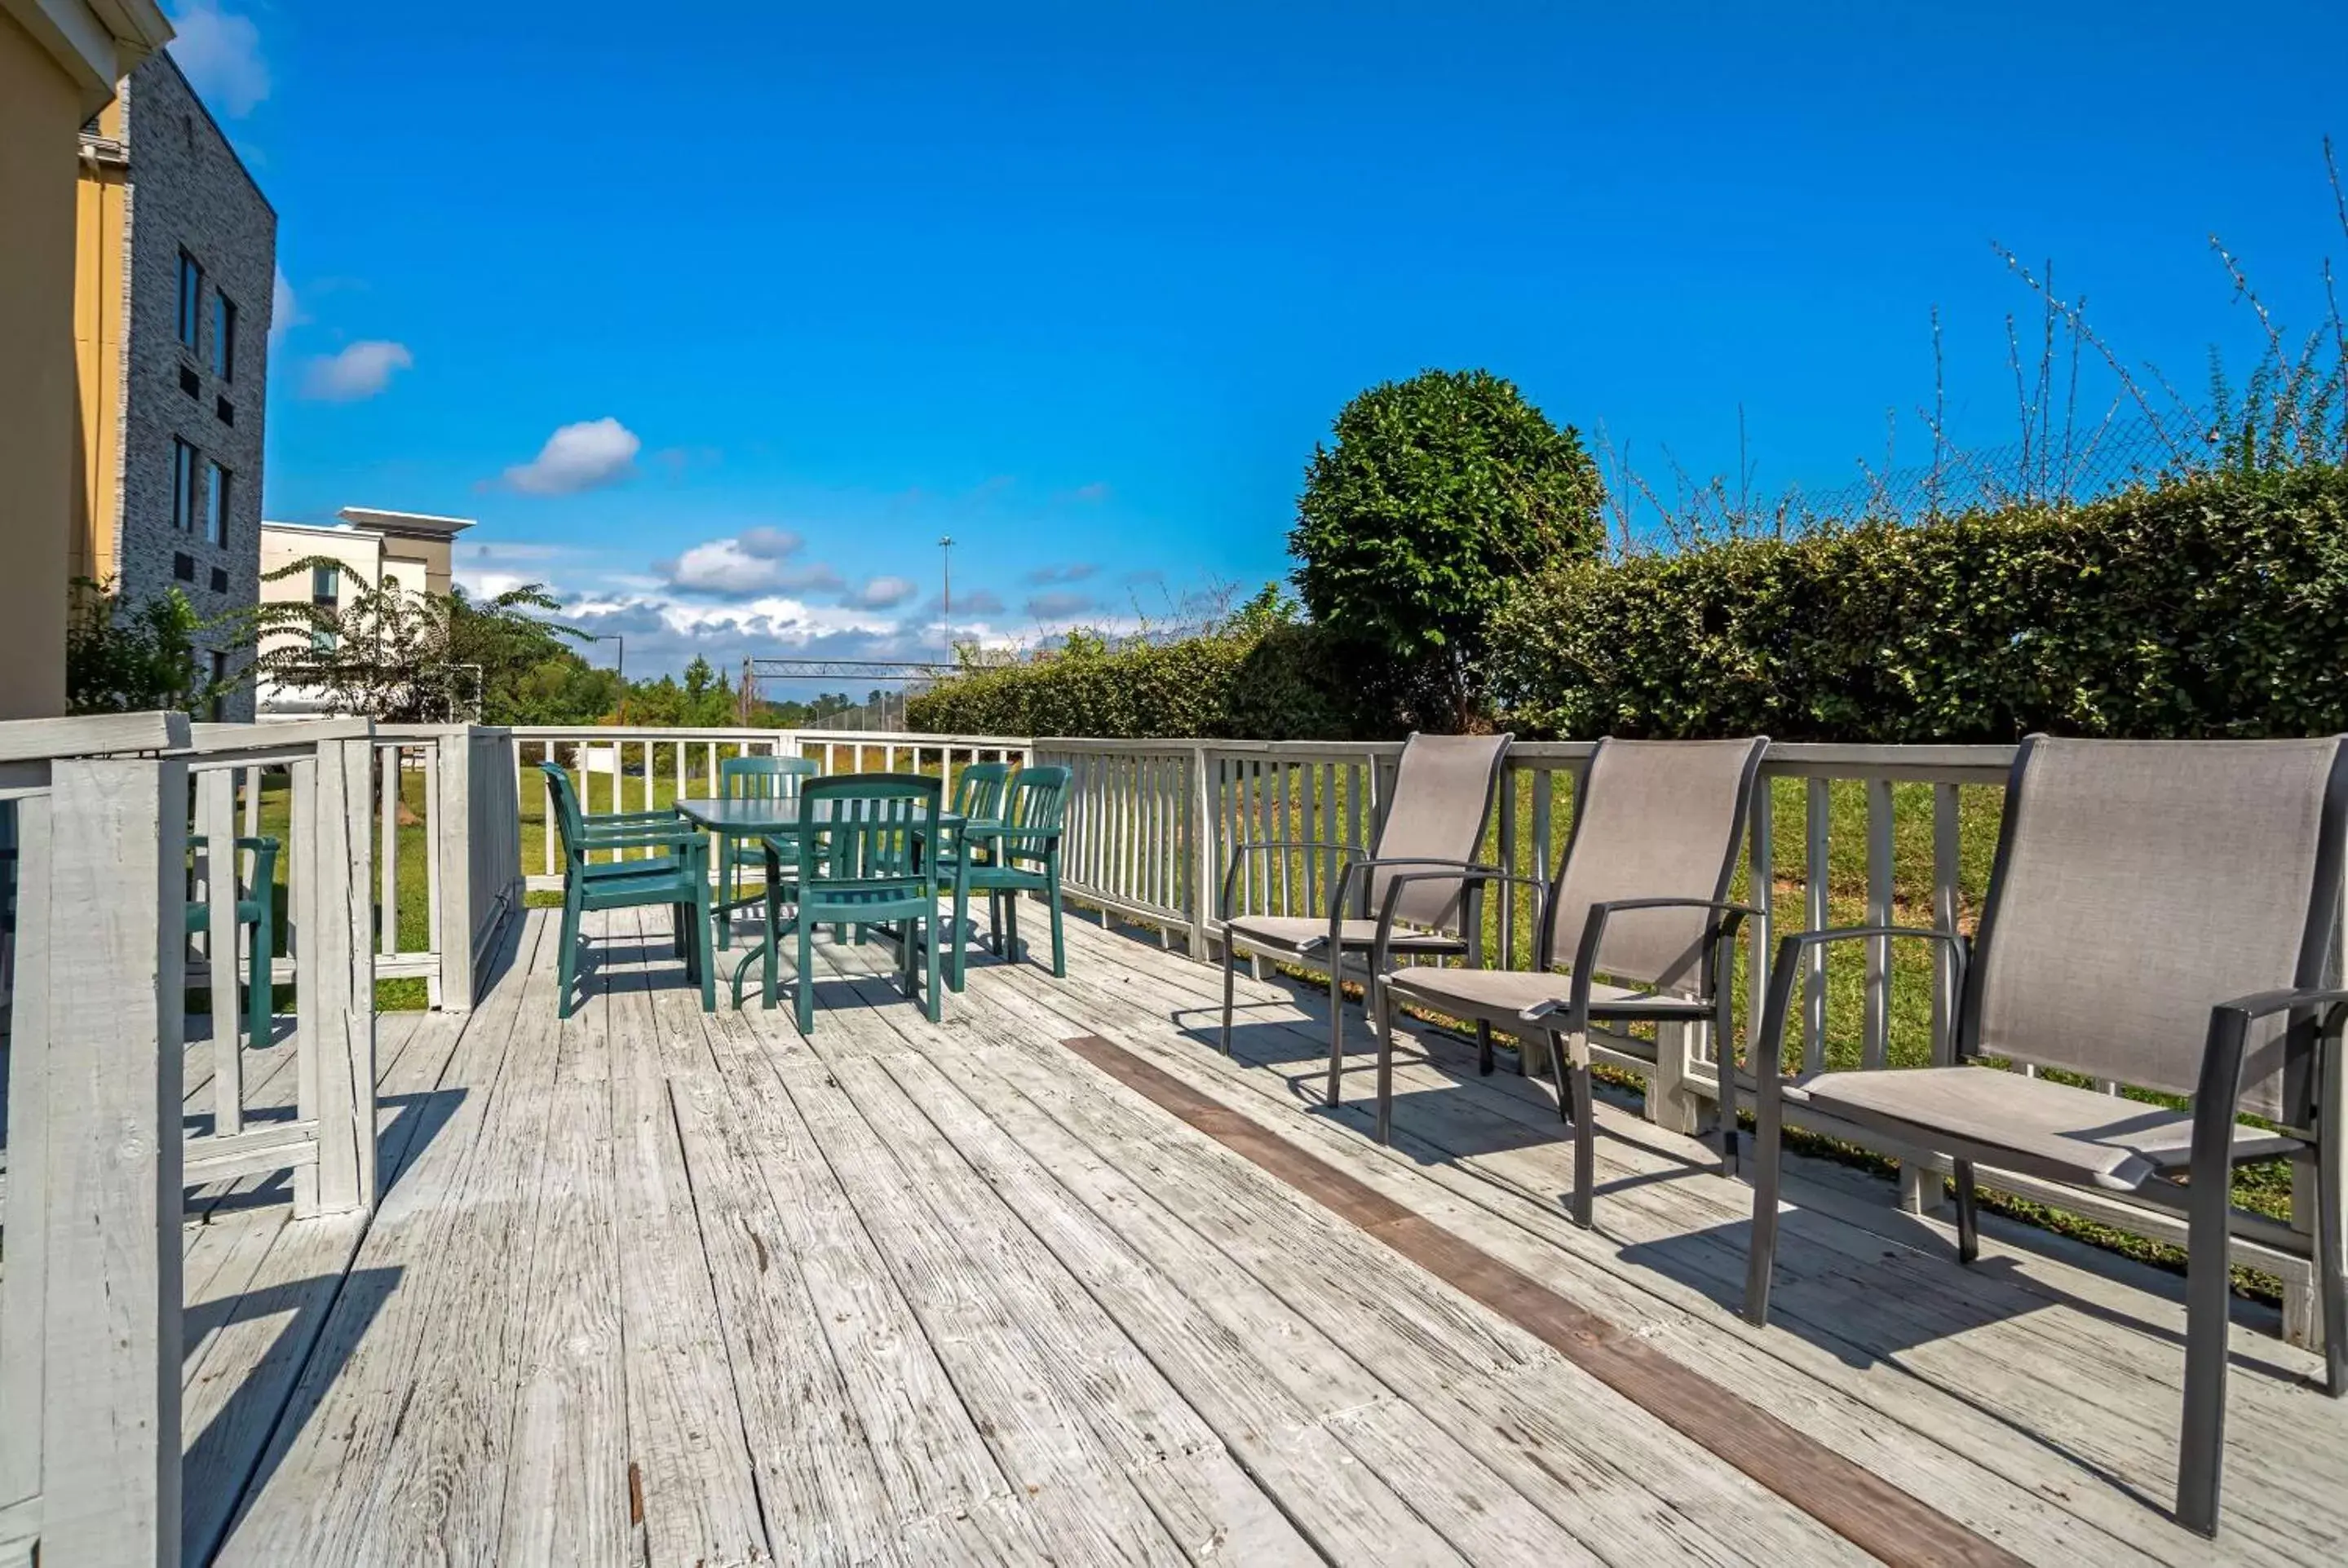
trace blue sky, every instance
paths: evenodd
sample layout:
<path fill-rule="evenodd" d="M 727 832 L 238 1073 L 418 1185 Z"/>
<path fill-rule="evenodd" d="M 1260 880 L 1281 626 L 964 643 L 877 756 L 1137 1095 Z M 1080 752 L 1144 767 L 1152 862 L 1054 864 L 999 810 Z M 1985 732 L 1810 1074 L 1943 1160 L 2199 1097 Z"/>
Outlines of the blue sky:
<path fill-rule="evenodd" d="M 272 370 L 267 513 L 317 521 L 351 504 L 478 517 L 458 565 L 477 586 L 547 579 L 592 628 L 626 632 L 632 672 L 751 651 L 906 655 L 939 645 L 937 537 L 952 533 L 959 632 L 1028 643 L 1076 622 L 1169 619 L 1203 587 L 1278 578 L 1303 466 L 1348 395 L 1426 366 L 1485 366 L 1514 379 L 1553 419 L 1606 435 L 1650 475 L 1733 471 L 1740 406 L 1760 489 L 1847 485 L 1861 458 L 1923 456 L 1935 306 L 1943 323 L 1952 438 L 2002 444 L 2017 423 L 2003 321 L 2034 306 L 1990 244 L 2047 259 L 2112 343 L 2198 393 L 2213 343 L 2243 363 L 2260 340 L 2207 241 L 2221 233 L 2287 323 L 2317 323 L 2322 256 L 2348 257 L 2322 172 L 2320 137 L 2348 134 L 2348 6 L 2283 0 L 2244 13 L 2195 5 L 1292 5 L 502 6 L 181 0 L 180 56 L 280 212 L 281 317 Z"/>

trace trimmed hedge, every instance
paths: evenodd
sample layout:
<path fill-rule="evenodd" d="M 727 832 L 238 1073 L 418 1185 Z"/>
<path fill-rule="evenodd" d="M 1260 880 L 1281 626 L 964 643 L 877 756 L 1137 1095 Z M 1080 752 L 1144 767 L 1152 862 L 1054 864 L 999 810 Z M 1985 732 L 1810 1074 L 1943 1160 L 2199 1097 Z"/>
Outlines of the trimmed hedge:
<path fill-rule="evenodd" d="M 2136 737 L 2301 735 L 2348 731 L 2348 468 L 2317 466 L 2274 474 L 2200 476 L 2059 513 L 2029 507 L 1913 526 L 1854 525 L 1787 540 L 1738 541 L 1622 560 L 1570 562 L 1514 583 L 1493 623 L 1488 671 L 1496 707 L 1520 736 L 1690 736 L 1766 733 L 1778 739 L 1891 743 L 2006 742 L 2030 732 Z M 912 701 L 909 722 L 932 733 L 1315 739 L 1379 739 L 1397 733 L 1406 694 L 1384 661 L 1313 625 L 1285 624 L 1157 646 L 1067 654 L 959 677 Z"/>
<path fill-rule="evenodd" d="M 1338 739 L 1386 733 L 1384 681 L 1347 672 L 1363 662 L 1337 649 L 1325 632 L 1313 626 L 1282 624 L 1259 631 L 1232 631 L 1168 643 L 1107 650 L 1082 648 L 1031 662 L 972 671 L 917 696 L 908 704 L 908 726 L 924 733 L 1072 735 L 1125 739 L 1161 737 Z"/>
<path fill-rule="evenodd" d="M 1520 734 L 1681 737 L 1766 732 L 1776 739 L 1890 743 L 2005 742 L 2030 732 L 2131 737 L 2306 735 L 2348 730 L 2348 468 L 2312 466 L 2275 475 L 2209 475 L 2124 495 L 2065 513 L 2024 508 L 1918 526 L 1855 526 L 1788 541 L 1736 541 L 1674 554 L 1563 567 L 1518 583 L 1494 623 L 1494 693 Z"/>

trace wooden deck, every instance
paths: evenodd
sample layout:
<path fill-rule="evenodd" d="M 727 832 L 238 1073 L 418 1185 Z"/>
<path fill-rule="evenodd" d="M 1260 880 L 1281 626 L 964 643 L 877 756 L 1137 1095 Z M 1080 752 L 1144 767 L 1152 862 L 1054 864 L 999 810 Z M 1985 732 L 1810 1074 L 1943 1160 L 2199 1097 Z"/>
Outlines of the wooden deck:
<path fill-rule="evenodd" d="M 1361 1112 L 1317 1108 L 1324 1021 L 1317 996 L 1245 981 L 1238 1058 L 1213 1050 L 1218 976 L 1154 946 L 1071 920 L 1071 978 L 982 962 L 935 1027 L 875 975 L 885 948 L 829 948 L 812 1040 L 778 1012 L 700 1014 L 669 951 L 665 917 L 607 917 L 581 1013 L 556 1020 L 552 921 L 534 911 L 510 933 L 506 969 L 477 1012 L 381 1020 L 385 1201 L 373 1221 L 293 1221 L 268 1183 L 202 1194 L 187 1224 L 187 1544 L 228 1563 L 1834 1563 L 1868 1555 L 1826 1524 L 1838 1466 L 1864 1466 L 1941 1526 L 1881 1554 L 1910 1561 L 2336 1563 L 2348 1557 L 2348 1411 L 2306 1385 L 2316 1362 L 2247 1329 L 2237 1333 L 2225 1536 L 2208 1543 L 2168 1522 L 2183 1319 L 2174 1280 L 1990 1222 L 1980 1265 L 1961 1270 L 1941 1225 L 1897 1214 L 1888 1184 L 1838 1168 L 1800 1168 L 1769 1330 L 1736 1319 L 1748 1190 L 1707 1173 L 1703 1150 L 1609 1107 L 1595 1235 L 1562 1219 L 1570 1156 L 1542 1091 L 1438 1037 L 1400 1075 L 1395 1146 L 1372 1145 Z M 1546 1313 L 1549 1337 L 1487 1307 L 1496 1284 Z M 1430 1243 L 1478 1276 L 1466 1292 L 1413 1259 Z M 1715 1390 L 1694 1418 L 1642 1392 Z M 248 1071 L 290 1076 L 279 1046 Z"/>

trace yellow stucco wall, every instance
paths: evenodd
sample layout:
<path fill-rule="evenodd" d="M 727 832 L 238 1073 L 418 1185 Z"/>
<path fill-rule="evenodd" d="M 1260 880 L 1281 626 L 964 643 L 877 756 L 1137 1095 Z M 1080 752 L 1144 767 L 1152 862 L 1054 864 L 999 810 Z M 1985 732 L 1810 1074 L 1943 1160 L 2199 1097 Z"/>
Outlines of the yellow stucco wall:
<path fill-rule="evenodd" d="M 80 88 L 14 18 L 0 12 L 0 226 L 7 236 L 0 247 L 0 720 L 62 714 L 69 518 L 76 515 L 77 411 L 73 324 L 77 129 L 85 116 Z"/>
<path fill-rule="evenodd" d="M 128 304 L 124 169 L 86 158 L 80 161 L 77 200 L 74 316 L 80 439 L 68 547 L 70 576 L 104 581 L 113 577 L 116 532 L 121 504 L 120 425 L 123 397 L 122 369 Z M 125 112 L 119 98 L 100 112 L 99 134 L 118 142 L 123 135 Z"/>

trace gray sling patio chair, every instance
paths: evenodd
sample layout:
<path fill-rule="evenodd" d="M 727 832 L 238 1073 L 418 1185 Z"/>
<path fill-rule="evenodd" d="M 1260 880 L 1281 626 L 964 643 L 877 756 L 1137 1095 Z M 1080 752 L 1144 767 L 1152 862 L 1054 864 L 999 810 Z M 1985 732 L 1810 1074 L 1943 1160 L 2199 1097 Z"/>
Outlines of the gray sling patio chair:
<path fill-rule="evenodd" d="M 1331 1021 L 1328 1104 L 1339 1103 L 1344 1045 L 1342 980 L 1369 981 L 1371 972 L 1363 966 L 1377 928 L 1371 911 L 1387 903 L 1395 876 L 1407 868 L 1467 867 L 1480 840 L 1511 735 L 1439 736 L 1413 733 L 1404 746 L 1382 826 L 1368 854 L 1344 843 L 1282 839 L 1240 845 L 1231 853 L 1219 906 L 1224 923 L 1221 1049 L 1231 1054 L 1236 959 L 1243 951 L 1323 969 L 1328 977 Z M 1234 898 L 1242 867 L 1253 856 L 1292 853 L 1343 856 L 1325 912 L 1312 916 L 1234 914 Z M 1430 887 L 1416 890 L 1395 908 L 1401 926 L 1389 938 L 1389 949 L 1416 956 L 1465 955 L 1476 938 L 1476 920 L 1463 917 L 1463 895 L 1456 886 L 1449 891 Z"/>
<path fill-rule="evenodd" d="M 1552 884 L 1488 871 L 1403 873 L 1391 884 L 1372 948 L 1371 968 L 1380 977 L 1374 1025 L 1379 1039 L 1376 1136 L 1384 1143 L 1391 1134 L 1392 1009 L 1399 999 L 1477 1025 L 1480 1071 L 1491 1072 L 1493 1028 L 1519 1038 L 1545 1032 L 1560 1115 L 1575 1126 L 1574 1221 L 1591 1224 L 1594 1157 L 1590 1036 L 1595 1028 L 1615 1052 L 1653 1062 L 1655 1043 L 1602 1028 L 1637 1023 L 1713 1024 L 1715 1041 L 1729 1041 L 1735 936 L 1746 917 L 1766 922 L 1763 910 L 1726 901 L 1767 739 L 1715 741 L 1657 742 L 1600 741 L 1577 794 L 1575 819 Z M 1463 884 L 1530 887 L 1537 936 L 1532 969 L 1389 966 L 1394 915 L 1420 882 L 1431 888 Z M 1725 1082 L 1717 1117 L 1724 1165 L 1733 1159 L 1734 1075 Z"/>
<path fill-rule="evenodd" d="M 2231 1167 L 2278 1154 L 2312 1163 L 2319 1210 L 2307 1250 L 2318 1279 L 2329 1393 L 2348 1393 L 2348 1300 L 2343 1300 L 2337 1091 L 2343 1003 L 2335 958 L 2348 794 L 2348 749 L 2340 739 L 2261 742 L 2075 742 L 2032 736 L 2016 754 L 1985 907 L 1975 943 L 1939 931 L 1865 927 L 1798 934 L 1780 944 L 1762 1026 L 1750 1056 L 1757 1091 L 1754 1222 L 1745 1315 L 1765 1323 L 1777 1225 L 1780 1132 L 1785 1103 L 1808 1106 L 1953 1161 L 1961 1260 L 1977 1256 L 1976 1163 L 2130 1198 L 2185 1214 L 2188 1244 L 2184 1404 L 2176 1518 L 2206 1535 L 2218 1525 L 2228 1351 Z M 1818 1073 L 1792 1082 L 1779 1078 L 1793 988 L 1810 948 L 1884 934 L 1926 938 L 1954 949 L 1964 973 L 1952 1059 L 1931 1067 Z M 1971 1062 L 1985 1056 L 2192 1099 L 2188 1112 Z"/>

